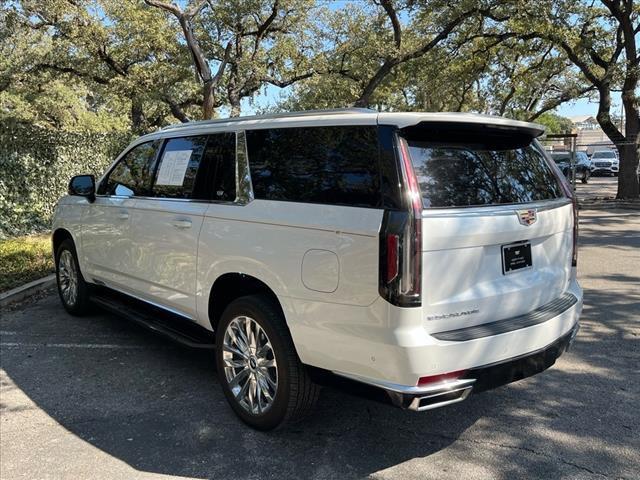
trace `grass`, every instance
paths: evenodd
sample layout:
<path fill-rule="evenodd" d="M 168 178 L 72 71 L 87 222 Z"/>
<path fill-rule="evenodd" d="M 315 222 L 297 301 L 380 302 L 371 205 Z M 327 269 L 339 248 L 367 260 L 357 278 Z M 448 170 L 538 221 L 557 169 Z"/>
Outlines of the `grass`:
<path fill-rule="evenodd" d="M 54 272 L 54 265 L 51 253 L 51 244 L 49 234 L 33 235 L 8 239 L 0 241 L 0 293 L 42 277 Z"/>

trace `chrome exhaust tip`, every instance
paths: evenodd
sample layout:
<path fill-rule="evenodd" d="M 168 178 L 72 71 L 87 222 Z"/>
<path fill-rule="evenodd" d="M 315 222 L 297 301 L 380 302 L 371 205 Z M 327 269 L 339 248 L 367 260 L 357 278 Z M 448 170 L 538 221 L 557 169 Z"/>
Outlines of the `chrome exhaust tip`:
<path fill-rule="evenodd" d="M 473 388 L 472 384 L 430 394 L 428 395 L 414 397 L 407 408 L 414 411 L 424 411 L 438 408 L 465 400 L 469 395 Z"/>

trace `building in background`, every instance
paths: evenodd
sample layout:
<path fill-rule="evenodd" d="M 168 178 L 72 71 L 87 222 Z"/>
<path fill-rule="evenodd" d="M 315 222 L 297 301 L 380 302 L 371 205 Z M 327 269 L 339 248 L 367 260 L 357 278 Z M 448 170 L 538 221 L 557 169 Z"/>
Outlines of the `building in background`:
<path fill-rule="evenodd" d="M 576 142 L 577 150 L 581 150 L 585 151 L 590 155 L 597 150 L 609 148 L 613 149 L 615 148 L 613 144 L 601 128 L 594 116 L 585 115 L 569 117 L 573 124 L 573 132 L 578 134 Z"/>

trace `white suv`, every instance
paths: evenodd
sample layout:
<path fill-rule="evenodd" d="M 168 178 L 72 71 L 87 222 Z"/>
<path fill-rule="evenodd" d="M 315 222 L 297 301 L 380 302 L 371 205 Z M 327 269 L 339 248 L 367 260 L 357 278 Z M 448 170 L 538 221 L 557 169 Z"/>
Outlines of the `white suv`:
<path fill-rule="evenodd" d="M 576 280 L 577 216 L 569 186 L 536 140 L 544 128 L 534 124 L 471 114 L 379 113 L 361 108 L 198 122 L 172 126 L 133 141 L 94 186 L 93 176 L 75 176 L 56 210 L 52 236 L 61 301 L 70 314 L 86 313 L 91 301 L 191 346 L 215 349 L 220 382 L 230 405 L 243 421 L 258 429 L 271 429 L 310 410 L 322 385 L 335 385 L 418 412 L 461 401 L 469 395 L 538 373 L 552 365 L 576 335 L 583 294 Z"/>
<path fill-rule="evenodd" d="M 613 150 L 608 149 L 606 150 L 599 150 L 594 152 L 591 158 L 591 172 L 595 174 L 606 173 L 617 177 L 619 170 L 619 161 L 617 155 Z"/>

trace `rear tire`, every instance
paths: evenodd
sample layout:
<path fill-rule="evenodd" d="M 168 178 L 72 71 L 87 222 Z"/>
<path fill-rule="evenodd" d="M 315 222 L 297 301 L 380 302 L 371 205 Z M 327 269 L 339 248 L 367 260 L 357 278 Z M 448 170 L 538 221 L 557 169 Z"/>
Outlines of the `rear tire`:
<path fill-rule="evenodd" d="M 81 273 L 74 244 L 71 239 L 67 239 L 62 242 L 57 251 L 55 256 L 56 264 L 56 276 L 58 292 L 63 305 L 67 312 L 73 315 L 78 316 L 85 314 L 89 309 L 90 304 L 89 293 L 89 286 L 85 281 Z"/>
<path fill-rule="evenodd" d="M 241 420 L 250 426 L 259 430 L 270 430 L 306 416 L 316 403 L 321 388 L 313 383 L 297 355 L 293 342 L 279 306 L 265 295 L 252 295 L 236 299 L 224 310 L 216 332 L 216 358 L 219 379 L 224 393 L 231 407 Z"/>

